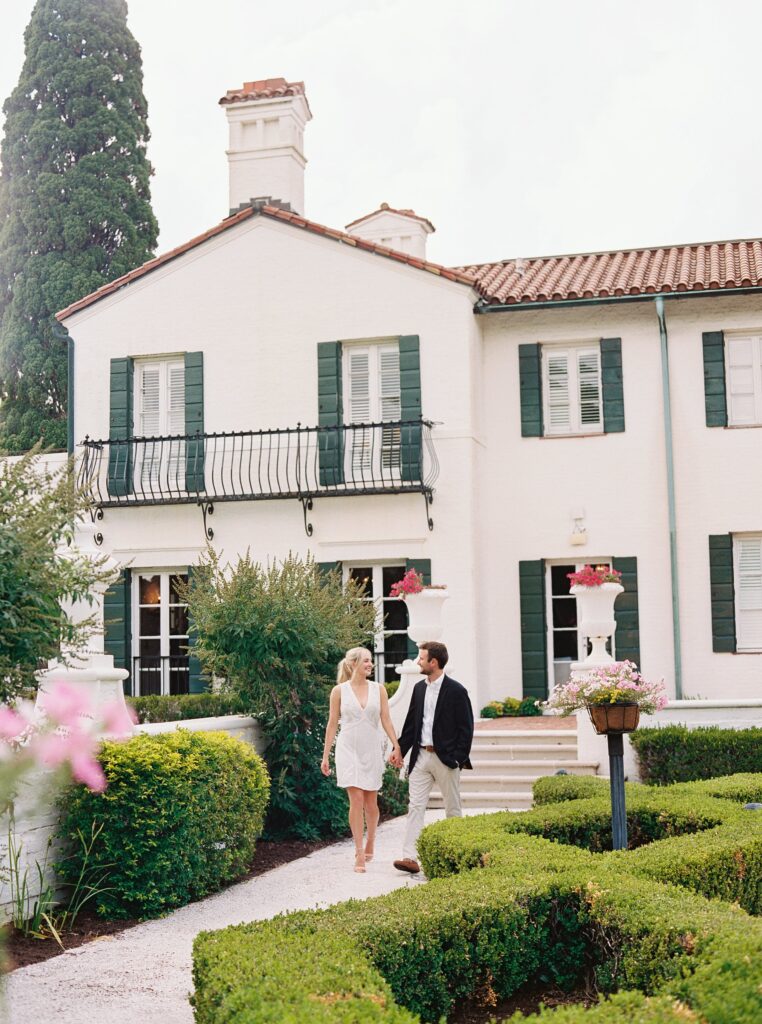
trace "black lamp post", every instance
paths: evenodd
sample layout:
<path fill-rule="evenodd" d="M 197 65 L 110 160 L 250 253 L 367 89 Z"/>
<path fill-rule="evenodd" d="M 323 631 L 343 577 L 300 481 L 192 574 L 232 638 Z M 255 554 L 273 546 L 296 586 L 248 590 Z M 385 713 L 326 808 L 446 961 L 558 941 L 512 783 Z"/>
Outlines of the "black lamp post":
<path fill-rule="evenodd" d="M 624 769 L 623 760 L 624 752 L 623 735 L 636 729 L 639 722 L 640 710 L 637 704 L 631 703 L 589 705 L 588 710 L 596 733 L 607 736 L 610 771 L 610 788 L 612 812 L 612 845 L 614 850 L 627 849 L 627 825 L 624 780 Z"/>

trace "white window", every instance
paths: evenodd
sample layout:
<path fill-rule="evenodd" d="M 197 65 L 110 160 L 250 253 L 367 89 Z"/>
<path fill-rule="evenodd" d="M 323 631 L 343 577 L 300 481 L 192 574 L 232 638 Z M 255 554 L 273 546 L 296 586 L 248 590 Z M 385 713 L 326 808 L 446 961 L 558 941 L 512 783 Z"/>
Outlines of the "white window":
<path fill-rule="evenodd" d="M 133 659 L 133 691 L 135 695 L 178 694 L 189 692 L 188 617 L 186 604 L 181 601 L 178 591 L 178 583 L 187 583 L 187 572 L 156 570 L 133 571 L 133 650 L 137 652 Z"/>
<path fill-rule="evenodd" d="M 600 345 L 586 344 L 566 347 L 542 346 L 543 381 L 543 415 L 545 435 L 570 435 L 603 432 Z"/>
<path fill-rule="evenodd" d="M 591 648 L 590 642 L 585 640 L 580 631 L 576 597 L 570 593 L 570 581 L 567 574 L 581 570 L 584 564 L 565 563 L 561 564 L 546 563 L 546 615 L 547 619 L 549 692 L 556 686 L 565 684 L 570 679 L 572 662 L 585 660 Z M 611 559 L 596 559 L 589 564 L 611 566 Z M 612 637 L 606 643 L 606 650 L 614 656 Z"/>
<path fill-rule="evenodd" d="M 374 678 L 380 682 L 399 681 L 400 677 L 395 670 L 408 657 L 407 610 L 403 599 L 389 597 L 391 586 L 402 579 L 406 570 L 404 564 L 390 565 L 344 565 L 344 578 L 356 580 L 362 584 L 366 599 L 376 606 L 376 631 L 373 643 L 375 670 Z"/>
<path fill-rule="evenodd" d="M 728 417 L 728 426 L 739 426 L 762 425 L 762 334 L 726 336 L 725 343 Z"/>
<path fill-rule="evenodd" d="M 350 344 L 343 346 L 343 370 L 345 423 L 352 426 L 346 430 L 345 478 L 347 482 L 385 483 L 399 475 L 400 459 L 400 427 L 382 424 L 401 420 L 401 394 L 399 345 L 397 341 L 362 346 Z"/>
<path fill-rule="evenodd" d="M 741 651 L 762 651 L 762 535 L 734 536 L 734 560 L 736 631 L 736 650 Z"/>
<path fill-rule="evenodd" d="M 141 439 L 135 446 L 135 461 L 134 484 L 136 491 L 185 490 L 185 441 L 176 437 L 185 433 L 185 368 L 183 359 L 135 361 L 134 437 Z"/>

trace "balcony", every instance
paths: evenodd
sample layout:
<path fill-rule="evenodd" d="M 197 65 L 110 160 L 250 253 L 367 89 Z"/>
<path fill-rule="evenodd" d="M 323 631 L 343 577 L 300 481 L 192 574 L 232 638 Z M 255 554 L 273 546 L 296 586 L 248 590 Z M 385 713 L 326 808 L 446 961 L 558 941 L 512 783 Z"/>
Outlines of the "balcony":
<path fill-rule="evenodd" d="M 100 519 L 104 509 L 137 506 L 195 504 L 201 506 L 207 537 L 214 537 L 206 518 L 220 502 L 296 499 L 302 503 L 306 533 L 311 536 L 313 529 L 307 515 L 317 498 L 342 496 L 417 493 L 424 495 L 429 530 L 434 527 L 429 512 L 439 468 L 429 420 L 421 419 L 323 427 L 301 427 L 271 430 L 100 440 L 84 439 L 78 471 L 78 484 L 91 494 Z"/>

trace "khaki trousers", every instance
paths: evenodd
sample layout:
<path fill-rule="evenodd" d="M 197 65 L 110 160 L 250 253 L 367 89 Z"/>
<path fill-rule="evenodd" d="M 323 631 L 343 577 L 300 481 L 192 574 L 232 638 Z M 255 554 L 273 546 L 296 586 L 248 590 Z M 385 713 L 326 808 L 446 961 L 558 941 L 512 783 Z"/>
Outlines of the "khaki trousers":
<path fill-rule="evenodd" d="M 409 778 L 409 806 L 402 858 L 418 860 L 417 840 L 423 827 L 425 812 L 432 788 L 436 782 L 444 800 L 446 817 L 462 817 L 460 790 L 460 768 L 448 768 L 434 752 L 428 752 L 421 748 L 413 770 Z"/>

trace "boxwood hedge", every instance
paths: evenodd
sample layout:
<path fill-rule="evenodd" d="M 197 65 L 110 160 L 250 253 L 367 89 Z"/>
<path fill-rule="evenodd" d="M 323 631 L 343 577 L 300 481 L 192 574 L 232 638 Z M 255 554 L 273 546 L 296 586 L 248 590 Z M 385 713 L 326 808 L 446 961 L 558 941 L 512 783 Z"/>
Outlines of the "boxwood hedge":
<path fill-rule="evenodd" d="M 214 891 L 245 873 L 252 861 L 257 839 L 261 833 L 270 788 L 265 764 L 250 745 L 222 733 L 176 732 L 155 736 L 139 735 L 124 743 L 104 743 L 99 757 L 109 785 L 103 794 L 92 793 L 83 786 L 70 786 L 61 796 L 60 836 L 71 850 L 57 867 L 64 882 L 75 883 L 81 871 L 93 869 L 107 876 L 107 889 L 98 896 L 97 913 L 108 918 L 152 918 Z M 78 833 L 89 836 L 95 826 L 102 826 L 86 865 Z"/>
<path fill-rule="evenodd" d="M 645 1024 L 694 1021 L 710 1024 L 754 1024 L 762 1018 L 762 921 L 716 896 L 739 900 L 752 912 L 762 876 L 762 812 L 744 811 L 734 796 L 678 787 L 633 797 L 628 822 L 644 844 L 631 851 L 594 853 L 606 847 L 603 797 L 573 801 L 521 814 L 493 814 L 440 822 L 423 831 L 418 849 L 431 882 L 382 897 L 199 935 L 194 946 L 195 1009 L 198 1024 L 259 1024 L 266 1021 L 303 1022 L 438 1021 L 458 1000 L 475 995 L 484 1006 L 494 1005 L 526 982 L 545 977 L 567 987 L 581 977 L 593 978 L 605 1001 L 590 1009 L 574 1006 L 552 1011 L 554 1022 L 609 1024 L 636 1020 Z M 761 778 L 738 781 L 736 792 L 762 785 Z M 583 840 L 589 849 L 569 844 Z"/>
<path fill-rule="evenodd" d="M 639 760 L 641 778 L 647 783 L 659 785 L 730 775 L 741 772 L 762 773 L 762 727 L 736 730 L 717 727 L 701 727 L 693 729 L 678 725 L 659 728 L 641 728 L 632 733 L 630 739 Z"/>

